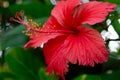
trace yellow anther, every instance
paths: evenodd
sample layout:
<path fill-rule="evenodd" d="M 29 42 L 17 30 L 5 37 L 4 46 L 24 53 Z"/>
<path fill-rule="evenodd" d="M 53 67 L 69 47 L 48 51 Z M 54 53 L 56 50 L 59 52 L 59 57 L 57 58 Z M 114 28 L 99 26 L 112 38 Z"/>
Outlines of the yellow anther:
<path fill-rule="evenodd" d="M 24 34 L 30 37 L 32 34 Z"/>
<path fill-rule="evenodd" d="M 45 26 L 44 24 L 43 27 Z"/>
<path fill-rule="evenodd" d="M 28 19 L 29 22 L 32 22 L 32 19 Z"/>

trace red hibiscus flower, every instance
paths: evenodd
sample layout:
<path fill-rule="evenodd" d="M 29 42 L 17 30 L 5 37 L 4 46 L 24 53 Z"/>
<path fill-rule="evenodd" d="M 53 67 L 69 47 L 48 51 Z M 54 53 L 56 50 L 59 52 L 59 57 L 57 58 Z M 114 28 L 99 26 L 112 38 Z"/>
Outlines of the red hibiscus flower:
<path fill-rule="evenodd" d="M 63 0 L 58 2 L 54 8 L 51 13 L 51 15 L 48 20 L 45 24 L 41 29 L 35 28 L 37 27 L 33 25 L 29 25 L 29 24 L 24 22 L 23 18 L 24 17 L 20 18 L 21 17 L 19 13 L 17 13 L 16 18 L 18 18 L 17 20 L 13 18 L 10 19 L 12 20 L 22 24 L 28 28 L 28 30 L 32 32 L 30 37 L 30 41 L 24 46 L 25 48 L 26 49 L 30 47 L 36 48 L 37 47 L 38 47 L 44 43 L 43 50 L 46 62 L 48 66 L 47 67 L 47 72 L 52 73 L 53 70 L 55 74 L 59 74 L 62 78 L 64 80 L 64 75 L 68 70 L 68 62 L 75 64 L 78 62 L 79 65 L 90 66 L 94 66 L 94 64 L 102 63 L 106 61 L 107 61 L 108 55 L 109 52 L 105 46 L 105 43 L 99 32 L 96 30 L 82 25 L 84 24 L 95 25 L 93 24 L 99 23 L 105 20 L 106 16 L 110 13 L 108 12 L 113 12 L 116 5 L 115 4 L 111 4 L 107 2 L 100 2 L 94 1 L 83 4 L 79 2 L 81 2 L 81 0 L 67 0 L 65 1 Z"/>

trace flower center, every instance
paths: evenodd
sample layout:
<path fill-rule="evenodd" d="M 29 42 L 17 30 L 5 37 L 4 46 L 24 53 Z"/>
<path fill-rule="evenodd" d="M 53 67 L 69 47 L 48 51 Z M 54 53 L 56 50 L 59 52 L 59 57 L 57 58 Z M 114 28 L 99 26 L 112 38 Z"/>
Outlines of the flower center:
<path fill-rule="evenodd" d="M 77 28 L 73 28 L 70 30 L 72 30 L 74 35 L 78 35 L 80 32 Z"/>

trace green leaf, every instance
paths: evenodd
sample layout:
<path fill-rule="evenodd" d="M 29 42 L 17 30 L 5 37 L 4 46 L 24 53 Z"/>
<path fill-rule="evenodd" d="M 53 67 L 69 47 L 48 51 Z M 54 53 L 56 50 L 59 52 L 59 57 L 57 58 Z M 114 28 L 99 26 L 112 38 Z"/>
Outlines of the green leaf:
<path fill-rule="evenodd" d="M 112 25 L 119 36 L 120 38 L 120 23 L 118 21 L 119 18 L 116 18 L 112 23 Z"/>
<path fill-rule="evenodd" d="M 16 12 L 20 12 L 18 11 L 23 10 L 25 11 L 25 15 L 29 16 L 33 18 L 35 18 L 48 17 L 50 14 L 51 10 L 53 6 L 51 5 L 42 4 L 36 3 L 32 3 L 28 4 L 22 4 L 18 5 L 14 4 L 16 5 L 11 5 L 9 8 L 11 11 L 13 15 L 14 16 Z"/>
<path fill-rule="evenodd" d="M 13 48 L 11 48 L 7 50 L 5 57 L 7 63 L 10 69 L 18 78 L 18 79 L 25 80 L 39 80 L 39 77 L 38 72 L 40 67 L 44 65 L 43 64 L 44 60 L 43 62 L 41 61 L 39 56 L 34 53 L 33 55 L 33 50 L 24 50 L 23 48 L 15 47 Z M 40 51 L 39 54 L 41 54 Z"/>
<path fill-rule="evenodd" d="M 120 38 L 120 24 L 118 20 L 119 18 L 120 20 L 120 17 L 118 13 L 116 12 L 115 12 L 111 13 L 112 14 L 108 17 L 111 21 L 111 24 L 119 36 Z"/>
<path fill-rule="evenodd" d="M 26 43 L 27 39 L 27 37 L 23 34 L 22 33 L 23 29 L 24 30 L 26 29 L 22 26 L 18 26 L 18 27 L 12 29 L 7 32 L 3 33 L 2 34 L 0 37 L 0 50 L 3 50 L 7 48 L 8 47 L 18 46 L 22 46 Z"/>
<path fill-rule="evenodd" d="M 41 27 L 48 19 L 48 17 L 43 17 L 45 18 L 35 19 L 32 21 L 37 22 Z"/>
<path fill-rule="evenodd" d="M 117 4 L 116 10 L 119 15 L 120 18 L 120 3 L 118 6 Z"/>
<path fill-rule="evenodd" d="M 110 2 L 111 3 L 120 4 L 120 0 L 102 0 L 100 1 Z"/>
<path fill-rule="evenodd" d="M 101 80 L 100 76 L 98 75 L 90 75 L 84 74 L 82 75 L 81 75 L 77 77 L 74 79 L 72 80 Z"/>
<path fill-rule="evenodd" d="M 74 80 L 119 80 L 120 78 L 119 74 L 120 76 L 120 70 L 117 71 L 109 70 L 108 69 L 107 73 L 105 73 L 97 75 L 83 74 L 73 79 Z"/>
<path fill-rule="evenodd" d="M 120 58 L 119 60 L 120 56 L 120 55 L 115 53 L 111 53 L 110 55 L 109 53 L 109 57 L 107 62 L 103 64 L 103 70 L 106 71 L 107 69 L 114 70 L 120 70 L 119 63 L 120 65 Z"/>
<path fill-rule="evenodd" d="M 120 80 L 120 70 L 115 71 L 111 70 L 108 70 L 110 71 L 106 71 L 108 72 L 101 75 L 101 80 Z"/>
<path fill-rule="evenodd" d="M 57 80 L 57 78 L 54 74 L 48 75 L 50 74 L 46 73 L 45 68 L 41 68 L 39 71 L 39 76 L 40 80 Z"/>
<path fill-rule="evenodd" d="M 12 73 L 8 72 L 0 72 L 0 79 L 4 79 L 6 78 L 9 79 L 7 78 L 11 79 L 15 79 L 16 78 Z"/>

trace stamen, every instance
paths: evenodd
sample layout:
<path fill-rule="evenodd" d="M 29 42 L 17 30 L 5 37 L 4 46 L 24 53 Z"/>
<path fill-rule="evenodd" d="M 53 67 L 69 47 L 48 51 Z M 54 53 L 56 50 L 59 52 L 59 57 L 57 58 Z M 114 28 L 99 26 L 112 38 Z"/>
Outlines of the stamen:
<path fill-rule="evenodd" d="M 20 16 L 18 15 L 21 15 L 17 12 L 15 16 L 18 20 L 21 20 Z"/>
<path fill-rule="evenodd" d="M 24 22 L 24 11 L 23 10 L 21 11 L 16 13 L 15 18 L 11 17 L 10 20 L 18 23 L 23 24 Z"/>
<path fill-rule="evenodd" d="M 45 25 L 44 24 L 42 29 L 41 30 L 41 26 L 37 23 L 32 21 L 32 19 L 30 19 L 26 20 L 28 19 L 24 20 L 25 19 L 24 15 L 24 11 L 23 10 L 18 13 L 19 12 L 17 12 L 14 19 L 13 17 L 11 18 L 10 19 L 10 20 L 21 24 L 27 28 L 28 29 L 23 32 L 24 33 L 28 36 L 31 36 L 32 34 L 39 33 L 45 33 L 49 34 L 54 33 L 61 33 L 66 34 L 75 33 L 73 31 L 69 30 L 58 30 L 54 29 L 56 28 L 55 24 L 53 27 L 49 27 L 49 26 L 46 28 L 44 28 Z"/>
<path fill-rule="evenodd" d="M 38 23 L 34 22 L 32 22 L 32 19 L 28 19 L 26 23 L 22 24 L 27 28 L 27 30 L 23 32 L 28 36 L 30 36 L 35 33 L 39 31 L 41 27 L 40 26 Z"/>

